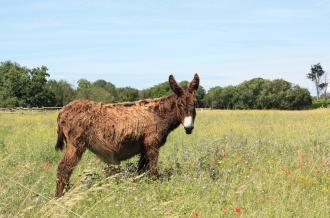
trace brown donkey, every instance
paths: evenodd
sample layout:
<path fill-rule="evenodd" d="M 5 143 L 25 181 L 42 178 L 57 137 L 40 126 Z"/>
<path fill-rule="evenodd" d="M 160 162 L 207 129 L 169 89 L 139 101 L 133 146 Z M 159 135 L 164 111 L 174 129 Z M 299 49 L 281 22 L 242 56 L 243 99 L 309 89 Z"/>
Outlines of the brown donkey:
<path fill-rule="evenodd" d="M 177 83 L 172 75 L 169 76 L 169 84 L 174 93 L 170 96 L 151 100 L 143 100 L 131 103 L 109 104 L 97 103 L 92 101 L 82 100 L 76 100 L 63 107 L 59 114 L 57 119 L 58 127 L 57 131 L 58 135 L 57 143 L 55 148 L 63 150 L 65 141 L 66 147 L 66 152 L 63 158 L 58 165 L 56 192 L 56 197 L 62 196 L 64 188 L 68 183 L 74 168 L 78 163 L 87 148 L 94 153 L 105 162 L 113 164 L 117 164 L 137 154 L 141 154 L 138 166 L 139 173 L 148 171 L 152 174 L 157 174 L 157 163 L 160 147 L 165 144 L 168 134 L 182 123 L 187 134 L 191 134 L 194 127 L 194 121 L 196 114 L 195 108 L 197 101 L 195 93 L 199 85 L 199 77 L 196 73 L 194 78 L 187 88 L 183 88 Z"/>

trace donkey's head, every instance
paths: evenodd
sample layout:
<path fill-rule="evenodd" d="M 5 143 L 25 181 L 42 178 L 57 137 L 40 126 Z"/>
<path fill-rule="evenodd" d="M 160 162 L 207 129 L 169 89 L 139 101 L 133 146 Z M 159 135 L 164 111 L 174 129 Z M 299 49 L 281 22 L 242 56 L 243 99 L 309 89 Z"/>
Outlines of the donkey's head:
<path fill-rule="evenodd" d="M 196 92 L 198 88 L 199 84 L 199 77 L 196 73 L 194 77 L 194 78 L 188 86 L 187 88 L 182 88 L 176 81 L 172 75 L 169 76 L 169 83 L 171 88 L 176 95 L 177 96 L 176 100 L 176 104 L 177 114 L 178 118 L 183 125 L 185 130 L 187 134 L 191 134 L 194 127 L 194 122 L 196 114 L 196 110 L 195 110 L 197 103 Z"/>

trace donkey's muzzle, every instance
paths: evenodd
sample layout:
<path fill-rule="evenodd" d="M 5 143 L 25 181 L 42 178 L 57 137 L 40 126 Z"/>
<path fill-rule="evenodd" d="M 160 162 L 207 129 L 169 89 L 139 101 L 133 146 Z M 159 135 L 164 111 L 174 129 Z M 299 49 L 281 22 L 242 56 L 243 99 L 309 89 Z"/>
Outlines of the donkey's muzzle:
<path fill-rule="evenodd" d="M 194 129 L 193 125 L 192 127 L 186 127 L 184 128 L 186 133 L 187 134 L 191 134 L 193 129 Z"/>

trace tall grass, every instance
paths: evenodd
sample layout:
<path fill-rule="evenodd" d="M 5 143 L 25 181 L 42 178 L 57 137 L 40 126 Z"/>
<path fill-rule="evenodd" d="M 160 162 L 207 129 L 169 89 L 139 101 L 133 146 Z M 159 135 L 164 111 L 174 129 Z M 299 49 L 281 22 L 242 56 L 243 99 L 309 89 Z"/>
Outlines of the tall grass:
<path fill-rule="evenodd" d="M 55 152 L 54 147 L 56 136 L 56 113 L 20 114 L 0 114 L 0 217 L 15 217 L 19 216 L 30 217 L 74 217 L 78 216 L 89 217 L 238 217 L 330 217 L 330 113 L 326 109 L 309 111 L 202 111 L 198 113 L 194 133 L 188 137 L 180 127 L 170 135 L 165 146 L 161 150 L 159 165 L 161 174 L 160 178 L 156 180 L 145 177 L 135 180 L 135 165 L 137 158 L 124 162 L 118 167 L 108 166 L 101 162 L 90 152 L 86 152 L 71 178 L 71 189 L 60 199 L 54 199 L 57 163 L 63 154 Z"/>

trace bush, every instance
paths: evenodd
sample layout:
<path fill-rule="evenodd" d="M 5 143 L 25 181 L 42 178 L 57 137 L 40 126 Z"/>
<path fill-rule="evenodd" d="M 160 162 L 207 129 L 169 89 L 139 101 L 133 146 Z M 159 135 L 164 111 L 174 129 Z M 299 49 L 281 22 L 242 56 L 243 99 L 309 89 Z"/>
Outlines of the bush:
<path fill-rule="evenodd" d="M 244 82 L 236 86 L 218 87 L 211 88 L 205 97 L 205 103 L 207 107 L 218 109 L 274 109 L 295 110 L 311 108 L 312 103 L 312 98 L 308 90 L 292 84 L 284 80 L 275 80 L 271 81 L 260 78 L 256 78 L 245 82 Z"/>

